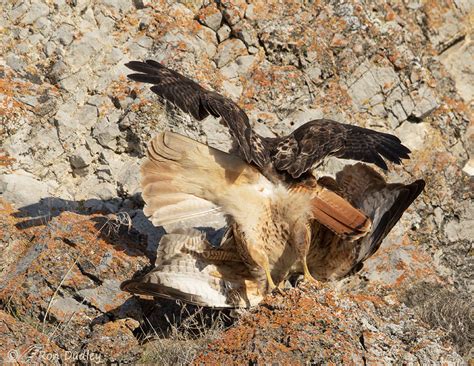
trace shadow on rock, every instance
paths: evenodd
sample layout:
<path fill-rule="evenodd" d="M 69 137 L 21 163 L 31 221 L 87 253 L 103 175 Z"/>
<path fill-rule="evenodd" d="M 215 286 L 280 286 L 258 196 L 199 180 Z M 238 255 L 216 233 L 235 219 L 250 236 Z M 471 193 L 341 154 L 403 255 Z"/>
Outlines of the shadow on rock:
<path fill-rule="evenodd" d="M 145 343 L 151 339 L 162 338 L 169 338 L 178 333 L 186 333 L 186 337 L 200 337 L 207 329 L 211 329 L 217 325 L 222 328 L 226 328 L 230 326 L 234 323 L 235 319 L 232 315 L 232 311 L 228 309 L 222 310 L 201 307 L 184 303 L 179 301 L 155 297 L 147 299 L 135 296 L 132 296 L 119 306 L 100 316 L 92 320 L 91 325 L 104 324 L 111 321 L 116 321 L 120 319 L 135 319 L 139 324 L 133 333 L 140 342 Z"/>
<path fill-rule="evenodd" d="M 125 201 L 119 198 L 108 200 L 91 199 L 83 201 L 75 201 L 52 197 L 45 198 L 34 204 L 19 208 L 12 216 L 19 219 L 15 226 L 18 230 L 25 230 L 31 228 L 50 225 L 53 219 L 65 212 L 70 212 L 84 217 L 84 221 L 93 221 L 97 230 L 97 236 L 118 250 L 124 251 L 128 255 L 133 256 L 146 254 L 153 263 L 156 257 L 156 250 L 158 243 L 165 231 L 161 228 L 154 227 L 148 219 L 144 216 L 142 211 L 143 203 L 140 195 L 137 194 Z M 74 241 L 70 238 L 63 238 L 65 243 L 74 246 Z"/>

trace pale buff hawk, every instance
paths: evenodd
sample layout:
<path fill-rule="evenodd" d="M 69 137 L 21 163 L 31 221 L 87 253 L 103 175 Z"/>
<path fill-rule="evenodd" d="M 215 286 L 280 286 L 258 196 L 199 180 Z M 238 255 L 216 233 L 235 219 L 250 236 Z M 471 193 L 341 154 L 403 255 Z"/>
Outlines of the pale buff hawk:
<path fill-rule="evenodd" d="M 272 139 L 260 137 L 252 131 L 245 113 L 229 99 L 204 89 L 189 79 L 153 61 L 131 62 L 127 66 L 143 74 L 129 74 L 130 79 L 156 84 L 151 89 L 200 120 L 210 114 L 224 117 L 245 161 L 182 136 L 168 132 L 160 134 L 149 143 L 148 158 L 142 168 L 142 189 L 146 204 L 145 211 L 156 225 L 218 210 L 230 216 L 234 229 L 234 246 L 260 288 L 260 293 L 274 289 L 289 273 L 296 263 L 301 263 L 305 279 L 312 279 L 307 261 L 311 245 L 328 229 L 341 239 L 352 242 L 367 235 L 373 228 L 370 217 L 334 192 L 334 187 L 327 188 L 317 182 L 309 170 L 325 156 L 330 155 L 372 162 L 383 168 L 387 167 L 381 156 L 396 163 L 407 157 L 409 152 L 395 136 L 326 120 L 310 121 L 286 137 Z"/>
<path fill-rule="evenodd" d="M 424 184 L 421 180 L 408 185 L 398 184 L 387 185 L 382 177 L 372 169 L 360 163 L 346 168 L 336 176 L 336 180 L 322 178 L 312 187 L 299 183 L 292 186 L 271 182 L 256 169 L 235 155 L 223 152 L 173 132 L 163 132 L 153 139 L 148 145 L 148 158 L 142 166 L 142 179 L 143 197 L 146 203 L 144 212 L 156 225 L 218 210 L 229 216 L 234 228 L 230 241 L 222 248 L 214 249 L 201 237 L 188 241 L 189 235 L 171 242 L 166 240 L 160 244 L 163 261 L 158 260 L 157 269 L 141 280 L 134 280 L 124 285 L 123 289 L 133 292 L 175 296 L 191 302 L 221 307 L 226 303 L 239 306 L 252 304 L 265 293 L 293 273 L 301 271 L 305 276 L 326 279 L 339 278 L 356 269 L 369 256 L 375 252 L 383 239 L 423 188 Z M 211 301 L 212 295 L 195 287 L 199 283 L 219 298 Z M 189 281 L 197 271 L 196 281 Z"/>
<path fill-rule="evenodd" d="M 194 229 L 186 229 L 179 232 L 167 234 L 161 239 L 156 262 L 156 267 L 145 275 L 122 283 L 122 289 L 132 293 L 178 299 L 197 305 L 218 308 L 249 307 L 257 304 L 263 299 L 262 283 L 251 273 L 251 269 L 236 249 L 240 246 L 233 234 L 233 230 L 229 230 L 218 248 L 211 245 L 202 232 Z M 383 240 L 398 221 L 403 213 L 423 190 L 424 183 L 421 179 L 407 185 L 401 184 L 387 184 L 383 178 L 371 168 L 360 163 L 348 166 L 336 175 L 336 180 L 325 176 L 318 181 L 322 184 L 336 190 L 371 220 L 372 226 L 368 234 L 356 240 L 344 239 L 322 225 L 312 238 L 307 255 L 307 263 L 311 275 L 318 280 L 337 280 L 360 270 L 364 261 L 376 252 Z M 295 262 L 288 271 L 286 278 L 304 272 L 301 263 Z M 276 268 L 281 268 L 277 263 Z"/>

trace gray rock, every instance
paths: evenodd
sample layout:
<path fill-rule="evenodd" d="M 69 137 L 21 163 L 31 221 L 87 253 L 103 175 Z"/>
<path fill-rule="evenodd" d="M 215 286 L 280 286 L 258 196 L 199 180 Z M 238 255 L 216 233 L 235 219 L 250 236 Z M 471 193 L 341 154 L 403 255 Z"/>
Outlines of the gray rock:
<path fill-rule="evenodd" d="M 387 97 L 385 101 L 385 108 L 391 112 L 390 116 L 393 117 L 391 123 L 391 128 L 396 128 L 402 122 L 406 120 L 411 113 L 414 107 L 413 101 L 411 100 L 411 96 L 399 86 L 396 86 L 390 93 Z"/>
<path fill-rule="evenodd" d="M 231 28 L 228 25 L 224 24 L 217 32 L 218 41 L 221 42 L 222 42 L 229 38 L 231 32 Z"/>
<path fill-rule="evenodd" d="M 455 219 L 448 222 L 445 227 L 445 233 L 447 237 L 450 242 L 455 242 L 461 240 L 473 240 L 474 236 L 474 219 L 469 220 L 465 220 L 461 222 Z"/>
<path fill-rule="evenodd" d="M 95 13 L 95 17 L 99 26 L 99 29 L 103 32 L 112 32 L 115 26 L 115 22 L 112 18 L 101 13 L 97 13 L 96 15 Z"/>
<path fill-rule="evenodd" d="M 45 16 L 49 15 L 49 8 L 46 4 L 42 3 L 38 3 L 34 2 L 31 6 L 23 19 L 22 18 L 22 23 L 29 25 L 32 24 L 38 19 Z"/>
<path fill-rule="evenodd" d="M 232 33 L 238 38 L 244 42 L 247 47 L 251 46 L 255 46 L 254 47 L 258 45 L 258 41 L 257 34 L 255 30 L 247 21 L 243 20 L 238 23 L 232 27 Z"/>
<path fill-rule="evenodd" d="M 465 14 L 469 14 L 469 13 L 474 7 L 474 5 L 472 1 L 468 0 L 455 0 L 456 7 L 462 10 Z"/>
<path fill-rule="evenodd" d="M 91 0 L 76 0 L 75 2 L 75 6 L 78 12 L 83 13 L 84 13 L 87 8 L 91 5 Z"/>
<path fill-rule="evenodd" d="M 253 55 L 254 54 L 258 53 L 259 48 L 254 46 L 250 46 L 249 48 L 248 46 L 248 52 Z"/>
<path fill-rule="evenodd" d="M 77 139 L 77 133 L 81 130 L 87 130 L 96 123 L 97 117 L 97 107 L 90 105 L 85 105 L 78 108 L 75 100 L 71 99 L 60 106 L 54 118 L 58 128 L 59 136 L 62 141 L 66 141 L 74 135 Z"/>
<path fill-rule="evenodd" d="M 395 130 L 396 134 L 410 150 L 418 150 L 423 149 L 424 143 L 426 138 L 429 133 L 429 124 L 424 122 L 415 124 L 405 121 Z"/>
<path fill-rule="evenodd" d="M 51 196 L 58 184 L 50 181 L 45 182 L 37 180 L 32 174 L 22 171 L 18 171 L 11 174 L 6 174 L 0 175 L 0 192 L 5 200 L 16 205 L 17 208 L 37 203 L 43 198 Z"/>
<path fill-rule="evenodd" d="M 135 43 L 140 46 L 147 49 L 151 47 L 153 44 L 153 39 L 145 35 L 142 35 L 142 36 L 135 40 Z"/>
<path fill-rule="evenodd" d="M 87 33 L 81 38 L 70 45 L 70 52 L 66 56 L 65 60 L 70 66 L 73 72 L 76 71 L 91 60 L 99 53 L 108 47 L 113 43 L 112 39 L 106 34 L 99 30 L 94 30 Z"/>
<path fill-rule="evenodd" d="M 121 187 L 124 192 L 131 196 L 141 191 L 140 180 L 140 166 L 141 164 L 137 161 L 126 161 L 116 175 L 116 179 L 118 183 Z"/>
<path fill-rule="evenodd" d="M 367 110 L 370 107 L 380 103 L 383 101 L 383 97 L 380 95 L 381 91 L 376 79 L 373 74 L 367 67 L 367 65 L 363 64 L 356 70 L 355 74 L 361 73 L 361 75 L 349 88 L 349 92 L 355 105 L 358 110 L 363 111 Z M 359 70 L 361 69 L 365 70 L 362 72 Z"/>
<path fill-rule="evenodd" d="M 441 226 L 444 220 L 444 214 L 443 210 L 439 207 L 436 207 L 433 212 L 434 213 L 434 217 L 435 223 L 436 223 L 438 227 L 442 227 Z"/>
<path fill-rule="evenodd" d="M 93 156 L 96 155 L 98 155 L 103 149 L 92 136 L 86 136 L 85 141 L 87 147 L 90 152 Z"/>
<path fill-rule="evenodd" d="M 81 126 L 85 126 L 88 129 L 94 125 L 96 124 L 98 116 L 98 110 L 96 106 L 88 104 L 85 105 L 81 107 L 79 107 L 77 112 L 76 117 L 81 125 Z"/>
<path fill-rule="evenodd" d="M 58 139 L 58 133 L 56 129 L 48 125 L 37 128 L 33 130 L 29 137 L 30 151 L 28 156 L 34 158 L 35 162 L 39 162 L 45 166 L 49 166 L 54 162 L 54 164 L 60 164 L 65 156 L 63 158 L 64 151 L 63 147 Z M 61 173 L 64 174 L 65 170 Z"/>
<path fill-rule="evenodd" d="M 44 48 L 45 54 L 49 57 L 50 57 L 56 54 L 61 54 L 61 50 L 58 45 L 54 42 L 52 41 L 50 41 L 46 43 Z"/>
<path fill-rule="evenodd" d="M 236 59 L 237 57 L 242 56 L 247 54 L 247 50 L 244 43 L 240 40 L 236 39 L 229 39 L 218 45 L 217 53 L 215 59 L 218 68 L 220 68 L 226 65 L 230 62 Z"/>
<path fill-rule="evenodd" d="M 282 121 L 278 124 L 280 125 L 282 130 L 281 133 L 288 133 L 310 121 L 315 119 L 319 119 L 324 117 L 324 112 L 320 109 L 302 108 L 295 111 L 289 115 Z"/>
<path fill-rule="evenodd" d="M 51 80 L 52 83 L 56 83 L 61 80 L 65 77 L 67 72 L 68 72 L 68 67 L 63 61 L 59 60 L 53 65 L 48 75 Z"/>
<path fill-rule="evenodd" d="M 83 314 L 87 313 L 88 308 L 87 306 L 71 297 L 67 297 L 57 296 L 51 303 L 50 312 L 57 320 L 62 322 L 66 322 L 76 314 Z"/>
<path fill-rule="evenodd" d="M 92 161 L 92 157 L 90 153 L 86 148 L 85 146 L 81 146 L 71 155 L 70 160 L 71 166 L 76 169 L 79 169 L 84 168 L 90 165 Z"/>
<path fill-rule="evenodd" d="M 256 133 L 257 133 L 261 136 L 266 137 L 276 137 L 276 134 L 266 125 L 262 123 L 257 123 L 259 122 L 252 124 L 252 127 Z"/>
<path fill-rule="evenodd" d="M 80 181 L 77 192 L 75 196 L 75 200 L 90 200 L 94 199 L 105 200 L 109 200 L 117 198 L 117 190 L 115 185 L 107 182 L 101 182 L 95 175 L 89 175 Z M 91 202 L 91 207 L 99 204 Z"/>
<path fill-rule="evenodd" d="M 6 64 L 14 70 L 18 72 L 22 71 L 26 65 L 24 61 L 18 56 L 14 54 L 8 54 L 5 58 Z"/>
<path fill-rule="evenodd" d="M 238 77 L 239 75 L 239 65 L 235 62 L 231 62 L 233 63 L 230 63 L 220 69 L 220 72 L 225 79 L 233 79 Z"/>
<path fill-rule="evenodd" d="M 462 169 L 464 173 L 465 173 L 471 177 L 474 177 L 474 159 L 469 159 Z"/>
<path fill-rule="evenodd" d="M 112 172 L 110 168 L 107 164 L 102 164 L 97 167 L 95 171 L 96 176 L 102 181 L 111 181 L 112 179 Z"/>
<path fill-rule="evenodd" d="M 114 150 L 117 146 L 117 139 L 121 134 L 117 124 L 109 122 L 109 119 L 104 117 L 94 126 L 93 130 L 92 135 L 97 141 L 100 145 L 106 148 Z"/>
<path fill-rule="evenodd" d="M 241 82 L 237 79 L 232 79 L 234 80 L 224 80 L 222 83 L 222 89 L 225 95 L 229 97 L 234 100 L 238 100 L 240 97 L 242 93 L 243 89 Z"/>
<path fill-rule="evenodd" d="M 122 12 L 125 12 L 131 10 L 133 6 L 133 2 L 128 0 L 103 0 L 103 4 L 108 7 L 115 10 Z"/>
<path fill-rule="evenodd" d="M 35 22 L 35 26 L 40 32 L 42 37 L 41 38 L 43 41 L 45 38 L 49 38 L 51 31 L 52 26 L 52 22 L 46 17 L 41 17 Z"/>
<path fill-rule="evenodd" d="M 37 33 L 37 34 L 30 35 L 28 38 L 28 42 L 32 44 L 41 44 L 44 39 L 44 38 L 41 34 Z"/>
<path fill-rule="evenodd" d="M 198 41 L 200 47 L 206 51 L 208 57 L 212 58 L 216 54 L 217 46 L 217 40 L 216 33 L 210 29 L 206 27 L 201 27 L 197 33 Z"/>
<path fill-rule="evenodd" d="M 239 77 L 237 76 L 246 75 L 255 64 L 256 60 L 256 57 L 252 55 L 246 56 L 241 56 L 236 59 L 235 62 L 232 62 L 221 68 L 220 71 L 224 78 L 229 79 L 233 79 Z"/>
<path fill-rule="evenodd" d="M 28 95 L 21 95 L 16 98 L 16 99 L 21 102 L 29 106 L 34 108 L 35 107 L 38 105 L 38 98 L 37 100 L 36 96 Z"/>
<path fill-rule="evenodd" d="M 249 4 L 246 9 L 245 14 L 245 18 L 250 19 L 248 20 L 254 21 L 258 19 L 255 10 L 255 5 L 253 4 Z"/>
<path fill-rule="evenodd" d="M 215 31 L 217 31 L 221 25 L 222 21 L 222 13 L 214 6 L 210 6 L 206 8 L 205 7 L 204 13 L 198 18 L 200 22 Z"/>
<path fill-rule="evenodd" d="M 202 121 L 202 128 L 204 132 L 207 137 L 207 141 L 210 145 L 223 151 L 229 151 L 232 146 L 232 141 L 227 127 L 220 124 L 218 119 L 210 116 Z"/>
<path fill-rule="evenodd" d="M 120 290 L 120 281 L 115 280 L 111 279 L 105 279 L 101 285 L 93 288 L 84 289 L 77 291 L 80 296 L 96 308 L 105 313 L 110 309 L 115 307 L 119 307 L 123 303 L 123 299 L 119 297 L 115 296 Z"/>
<path fill-rule="evenodd" d="M 12 6 L 8 11 L 9 18 L 10 18 L 12 22 L 17 22 L 22 17 L 30 10 L 31 6 L 28 2 L 23 2 L 16 6 Z"/>
<path fill-rule="evenodd" d="M 469 36 L 465 40 L 451 47 L 440 56 L 440 60 L 455 81 L 457 91 L 464 100 L 469 103 L 474 99 L 474 88 L 472 87 L 474 84 L 474 62 L 471 61 L 474 59 L 474 42 Z"/>
<path fill-rule="evenodd" d="M 387 113 L 383 103 L 385 99 L 384 95 L 396 88 L 400 81 L 392 67 L 374 67 L 368 63 L 364 63 L 355 71 L 353 76 L 349 81 L 349 92 L 357 109 L 361 111 L 368 111 L 373 115 L 384 117 L 388 114 Z"/>
<path fill-rule="evenodd" d="M 237 7 L 230 7 L 223 10 L 223 16 L 230 26 L 232 26 L 238 23 L 241 19 L 242 15 L 240 11 Z"/>
<path fill-rule="evenodd" d="M 71 25 L 66 23 L 61 24 L 61 25 L 56 32 L 55 37 L 62 45 L 66 46 L 70 44 L 73 40 L 74 33 L 73 33 L 75 28 Z"/>
<path fill-rule="evenodd" d="M 415 107 L 413 100 L 409 94 L 408 95 L 404 95 L 401 100 L 401 105 L 406 115 L 408 116 L 412 114 L 413 110 Z"/>
<path fill-rule="evenodd" d="M 412 115 L 419 119 L 423 119 L 431 113 L 438 107 L 438 102 L 437 104 L 436 98 L 430 88 L 424 85 L 416 92 L 412 94 L 412 98 L 414 102 L 414 108 L 412 112 Z"/>
<path fill-rule="evenodd" d="M 172 44 L 176 45 L 179 44 L 183 44 L 187 50 L 192 50 L 197 53 L 203 52 L 202 48 L 200 47 L 200 43 L 196 37 L 192 37 L 188 34 L 185 34 L 174 31 L 168 31 L 161 39 L 164 44 Z M 129 47 L 129 48 L 133 46 L 132 42 Z"/>
<path fill-rule="evenodd" d="M 461 37 L 465 31 L 463 22 L 460 21 L 460 17 L 454 12 L 451 10 L 449 10 L 441 14 L 440 14 L 442 19 L 437 27 L 429 32 L 429 36 L 431 41 L 440 54 L 442 52 L 455 42 L 455 40 Z"/>
<path fill-rule="evenodd" d="M 306 75 L 314 82 L 317 83 L 321 81 L 322 69 L 321 69 L 319 64 L 311 64 L 304 70 Z"/>

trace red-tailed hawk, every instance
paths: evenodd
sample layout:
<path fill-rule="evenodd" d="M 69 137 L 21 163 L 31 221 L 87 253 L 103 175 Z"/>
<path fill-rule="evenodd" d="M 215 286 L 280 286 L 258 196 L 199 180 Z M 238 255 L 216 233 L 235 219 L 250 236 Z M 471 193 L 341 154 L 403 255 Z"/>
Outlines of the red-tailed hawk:
<path fill-rule="evenodd" d="M 317 184 L 315 180 L 298 181 L 293 184 L 270 181 L 255 167 L 245 162 L 238 157 L 210 147 L 186 137 L 172 132 L 162 132 L 149 142 L 148 149 L 148 158 L 141 167 L 141 176 L 142 196 L 146 204 L 144 210 L 145 215 L 151 217 L 153 224 L 159 225 L 197 215 L 204 215 L 212 211 L 219 210 L 228 215 L 234 226 L 234 235 L 238 237 L 236 248 L 256 278 L 261 279 L 262 290 L 273 290 L 286 276 L 290 267 L 299 259 L 302 263 L 306 281 L 311 279 L 306 263 L 306 256 L 311 240 L 311 231 L 315 221 L 325 226 L 342 237 L 354 239 L 363 236 L 370 230 L 371 222 L 364 214 L 334 192 Z"/>
<path fill-rule="evenodd" d="M 306 280 L 312 279 L 307 259 L 310 246 L 327 228 L 342 240 L 351 242 L 367 235 L 372 229 L 371 219 L 337 192 L 334 181 L 327 187 L 319 183 L 310 171 L 314 164 L 329 155 L 374 163 L 383 168 L 388 168 L 381 156 L 398 164 L 410 152 L 395 136 L 327 120 L 310 121 L 288 136 L 279 138 L 264 138 L 252 131 L 246 114 L 233 102 L 217 93 L 208 91 L 185 77 L 151 60 L 144 62 L 129 62 L 127 67 L 143 73 L 128 75 L 131 79 L 155 84 L 151 89 L 198 119 L 202 119 L 209 115 L 221 116 L 227 124 L 243 158 L 217 150 L 180 135 L 169 132 L 161 133 L 148 144 L 148 159 L 142 166 L 142 184 L 146 215 L 151 216 L 154 224 L 159 225 L 219 210 L 229 216 L 234 229 L 234 246 L 262 292 L 273 290 L 288 274 L 295 263 L 300 263 Z"/>
<path fill-rule="evenodd" d="M 143 276 L 124 282 L 121 288 L 132 293 L 178 299 L 197 305 L 219 308 L 246 307 L 258 304 L 264 295 L 260 289 L 259 281 L 252 275 L 249 268 L 236 250 L 236 240 L 231 229 L 218 248 L 212 246 L 206 239 L 204 234 L 194 229 L 187 229 L 177 233 L 166 234 L 161 240 L 158 252 L 156 268 Z M 320 178 L 320 183 L 335 189 L 372 220 L 372 226 L 367 235 L 356 240 L 343 239 L 330 230 L 322 226 L 312 238 L 307 257 L 308 266 L 312 276 L 318 280 L 337 280 L 361 269 L 364 261 L 376 252 L 383 240 L 400 218 L 403 213 L 423 190 L 424 183 L 421 179 L 407 185 L 401 184 L 387 184 L 382 177 L 371 168 L 360 164 L 346 166 L 334 179 L 327 177 Z M 288 276 L 304 273 L 300 263 L 296 263 L 289 269 Z"/>

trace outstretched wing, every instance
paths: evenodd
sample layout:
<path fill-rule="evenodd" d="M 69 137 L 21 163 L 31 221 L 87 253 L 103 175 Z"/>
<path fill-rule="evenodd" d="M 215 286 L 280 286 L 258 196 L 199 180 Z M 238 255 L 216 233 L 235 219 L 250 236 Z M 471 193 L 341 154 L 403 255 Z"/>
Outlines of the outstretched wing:
<path fill-rule="evenodd" d="M 258 304 L 262 298 L 257 283 L 235 251 L 235 244 L 231 243 L 226 243 L 219 248 L 213 248 L 206 240 L 202 233 L 194 229 L 189 229 L 165 235 L 161 239 L 157 254 L 156 267 L 144 275 L 121 283 L 121 290 L 132 293 L 180 300 L 201 306 L 220 308 L 248 307 Z"/>
<path fill-rule="evenodd" d="M 306 123 L 287 136 L 275 141 L 271 153 L 271 158 L 276 168 L 281 171 L 286 171 L 296 178 L 309 170 L 318 162 L 328 156 L 334 156 L 340 158 L 352 159 L 375 164 L 384 170 L 388 169 L 383 158 L 397 164 L 401 164 L 401 159 L 408 159 L 410 150 L 402 144 L 396 136 L 352 125 L 340 123 L 326 119 L 320 119 Z"/>
<path fill-rule="evenodd" d="M 232 137 L 238 144 L 241 152 L 247 162 L 254 162 L 258 167 L 263 167 L 268 160 L 268 153 L 264 147 L 262 139 L 252 131 L 247 114 L 236 104 L 231 100 L 217 93 L 205 89 L 195 82 L 173 70 L 169 69 L 154 60 L 146 60 L 145 62 L 133 61 L 124 65 L 137 73 L 129 74 L 129 78 L 135 81 L 154 84 L 150 90 L 173 103 L 185 112 L 190 114 L 198 120 L 202 120 L 211 114 L 215 117 L 222 117 L 229 128 Z"/>
<path fill-rule="evenodd" d="M 376 252 L 384 239 L 400 219 L 405 211 L 424 189 L 425 184 L 424 180 L 417 180 L 410 184 L 387 184 L 382 176 L 366 165 L 359 163 L 358 164 L 346 166 L 341 172 L 337 173 L 335 181 L 328 177 L 320 178 L 319 183 L 331 188 L 336 187 L 339 193 L 352 204 L 368 216 L 372 221 L 372 227 L 367 235 L 356 241 L 351 241 L 338 237 L 332 232 L 324 227 L 319 231 L 317 237 L 312 241 L 307 260 L 310 271 L 315 278 L 322 279 L 337 279 L 361 269 L 364 261 Z"/>
<path fill-rule="evenodd" d="M 148 145 L 148 157 L 141 166 L 141 178 L 142 196 L 145 202 L 144 212 L 146 216 L 150 217 L 154 225 L 163 225 L 180 221 L 186 219 L 201 217 L 210 213 L 220 211 L 232 216 L 248 215 L 249 207 L 259 207 L 269 199 L 260 192 L 266 189 L 273 189 L 273 184 L 269 181 L 253 166 L 244 162 L 239 156 L 226 153 L 213 148 L 184 136 L 171 132 L 162 132 L 153 138 Z M 245 205 L 238 204 L 243 201 Z"/>

